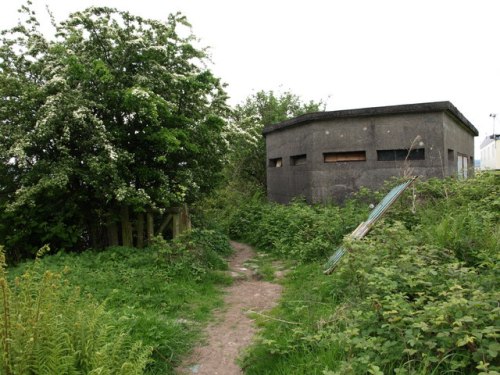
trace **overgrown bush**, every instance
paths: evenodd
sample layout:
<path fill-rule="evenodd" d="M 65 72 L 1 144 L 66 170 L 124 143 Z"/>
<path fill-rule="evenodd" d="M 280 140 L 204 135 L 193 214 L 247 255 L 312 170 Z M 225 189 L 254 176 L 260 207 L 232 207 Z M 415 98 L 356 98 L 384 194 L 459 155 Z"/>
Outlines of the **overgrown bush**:
<path fill-rule="evenodd" d="M 66 281 L 63 274 L 44 270 L 39 259 L 27 267 L 22 275 L 10 283 L 5 270 L 5 257 L 2 248 L 0 254 L 0 310 L 0 339 L 1 343 L 0 368 L 4 375 L 31 374 L 142 374 L 149 360 L 151 348 L 143 346 L 140 341 L 134 342 L 126 331 L 117 327 L 115 323 L 117 318 L 106 311 L 105 303 L 98 303 L 88 296 L 83 296 L 77 288 L 70 287 Z"/>
<path fill-rule="evenodd" d="M 368 209 L 368 204 L 357 205 L 352 202 L 341 207 L 334 205 L 318 205 L 312 206 L 301 200 L 297 200 L 288 205 L 284 205 L 264 202 L 260 200 L 251 200 L 239 208 L 235 213 L 229 227 L 229 233 L 231 237 L 241 239 L 254 245 L 262 250 L 271 252 L 279 256 L 304 261 L 309 261 L 326 257 L 342 240 L 345 234 L 354 229 L 358 222 L 363 219 Z"/>
<path fill-rule="evenodd" d="M 192 206 L 191 215 L 192 222 L 194 227 L 212 229 L 228 234 L 232 239 L 240 238 L 241 234 L 231 234 L 229 228 L 236 229 L 234 224 L 237 219 L 241 209 L 249 205 L 259 205 L 266 201 L 263 191 L 257 186 L 247 183 L 243 184 L 239 181 L 231 180 L 225 185 L 221 186 L 214 192 Z M 247 230 L 246 225 L 241 229 Z"/>
<path fill-rule="evenodd" d="M 184 233 L 173 241 L 166 241 L 160 237 L 155 239 L 152 248 L 157 251 L 158 261 L 168 265 L 173 274 L 190 274 L 198 278 L 211 270 L 219 270 L 227 268 L 227 263 L 224 257 L 232 254 L 232 249 L 229 244 L 229 239 L 223 234 L 217 231 L 204 229 L 194 229 Z"/>
<path fill-rule="evenodd" d="M 498 173 L 484 173 L 466 181 L 453 179 L 420 181 L 401 197 L 367 237 L 360 241 L 345 241 L 344 246 L 349 250 L 331 276 L 321 275 L 321 262 L 301 265 L 289 276 L 284 298 L 275 314 L 278 319 L 265 322 L 262 336 L 243 360 L 247 374 L 273 373 L 367 374 L 441 374 L 445 373 L 499 375 L 500 295 L 499 291 L 500 229 L 500 184 Z M 351 216 L 345 214 L 346 207 L 331 211 L 311 207 L 300 210 L 296 204 L 277 207 L 271 205 L 257 210 L 260 223 L 252 223 L 253 236 L 268 241 L 272 249 L 287 248 L 294 257 L 302 258 L 297 245 L 306 250 L 309 243 L 320 249 L 322 241 L 329 241 L 326 229 L 317 230 L 317 236 L 308 236 L 308 229 L 327 228 L 326 223 L 309 223 L 307 212 L 325 212 L 324 216 L 314 216 L 313 220 L 332 221 L 328 230 L 333 230 L 339 217 L 356 219 L 363 205 L 384 194 L 384 188 L 379 193 L 363 192 L 361 201 L 349 203 L 355 208 Z M 280 220 L 287 235 L 269 228 L 271 221 Z M 239 225 L 239 232 L 246 233 Z M 350 230 L 346 225 L 344 234 Z"/>
<path fill-rule="evenodd" d="M 341 324 L 346 328 L 339 331 L 338 322 L 323 328 L 322 336 L 326 339 L 336 341 L 345 351 L 345 358 L 336 374 L 357 374 L 369 371 L 371 365 L 376 365 L 384 371 L 397 374 L 454 372 L 468 374 L 489 370 L 498 371 L 500 367 L 494 365 L 500 349 L 497 339 L 500 332 L 500 294 L 493 284 L 498 271 L 498 264 L 479 269 L 467 266 L 457 258 L 453 251 L 431 245 L 419 244 L 413 235 L 400 224 L 396 223 L 376 231 L 366 241 L 350 243 L 351 251 L 332 279 L 332 289 L 342 291 L 344 304 L 348 305 L 348 313 Z"/>

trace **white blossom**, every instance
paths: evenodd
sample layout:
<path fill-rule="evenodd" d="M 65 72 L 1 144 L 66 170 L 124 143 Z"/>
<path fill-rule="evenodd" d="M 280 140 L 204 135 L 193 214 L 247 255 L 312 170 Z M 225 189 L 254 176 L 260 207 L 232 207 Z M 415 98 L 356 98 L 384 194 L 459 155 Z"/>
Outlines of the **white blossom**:
<path fill-rule="evenodd" d="M 150 94 L 146 91 L 140 88 L 135 87 L 131 90 L 131 94 L 136 97 L 142 99 L 148 99 L 150 96 Z"/>

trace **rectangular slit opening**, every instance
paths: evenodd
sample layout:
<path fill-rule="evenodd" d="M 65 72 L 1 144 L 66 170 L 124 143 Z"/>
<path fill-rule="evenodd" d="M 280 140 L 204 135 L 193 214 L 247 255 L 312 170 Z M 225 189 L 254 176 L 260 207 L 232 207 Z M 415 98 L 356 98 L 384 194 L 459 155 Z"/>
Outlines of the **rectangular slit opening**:
<path fill-rule="evenodd" d="M 283 158 L 271 158 L 273 159 L 269 159 L 269 167 L 277 168 L 281 168 L 283 166 L 282 159 Z"/>
<path fill-rule="evenodd" d="M 323 154 L 324 159 L 324 163 L 348 162 L 366 161 L 366 151 L 351 151 L 349 152 L 331 152 Z"/>
<path fill-rule="evenodd" d="M 307 160 L 307 155 L 305 154 L 301 154 L 303 155 L 296 155 L 291 157 L 290 160 L 290 164 L 293 166 L 297 166 L 306 164 Z"/>
<path fill-rule="evenodd" d="M 393 161 L 416 160 L 425 160 L 425 151 L 424 147 L 419 149 L 414 149 L 410 150 L 406 149 L 381 150 L 377 150 L 377 161 Z"/>

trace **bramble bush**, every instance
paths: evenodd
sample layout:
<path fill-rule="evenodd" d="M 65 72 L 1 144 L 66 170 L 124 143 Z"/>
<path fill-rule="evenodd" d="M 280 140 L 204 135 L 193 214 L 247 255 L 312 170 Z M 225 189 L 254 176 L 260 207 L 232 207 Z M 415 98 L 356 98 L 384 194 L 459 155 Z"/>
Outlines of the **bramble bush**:
<path fill-rule="evenodd" d="M 268 251 L 280 256 L 301 261 L 308 261 L 321 259 L 330 254 L 333 247 L 341 242 L 345 234 L 354 229 L 368 211 L 368 205 L 362 205 L 352 201 L 342 207 L 331 205 L 324 206 L 320 205 L 312 206 L 301 200 L 296 200 L 287 206 L 273 203 L 266 203 L 257 198 L 250 201 L 236 209 L 228 229 L 230 236 L 248 242 L 264 251 Z"/>
<path fill-rule="evenodd" d="M 497 341 L 500 330 L 499 287 L 493 288 L 498 271 L 498 264 L 479 268 L 468 267 L 450 250 L 432 245 L 420 244 L 410 232 L 399 222 L 379 229 L 363 242 L 353 242 L 348 245 L 351 250 L 332 279 L 332 288 L 343 292 L 342 301 L 350 307 L 342 323 L 346 327 L 338 332 L 338 323 L 321 328 L 331 334 L 324 334 L 325 339 L 336 341 L 345 351 L 345 357 L 335 374 L 356 374 L 369 371 L 371 365 L 376 365 L 386 373 L 406 374 L 421 373 L 443 373 L 449 371 L 462 374 L 487 373 L 500 370 L 495 364 L 500 347 Z"/>
<path fill-rule="evenodd" d="M 419 181 L 403 195 L 364 240 L 343 242 L 349 250 L 331 276 L 320 274 L 321 263 L 301 264 L 287 277 L 284 297 L 280 305 L 273 313 L 279 320 L 264 321 L 261 336 L 242 361 L 247 374 L 274 373 L 322 373 L 326 375 L 365 374 L 441 374 L 445 373 L 499 375 L 500 294 L 499 289 L 500 232 L 499 228 L 500 196 L 499 174 L 481 173 L 466 181 L 452 179 Z M 335 250 L 334 244 L 366 217 L 362 213 L 367 203 L 379 200 L 389 186 L 378 192 L 362 191 L 358 199 L 350 202 L 347 207 L 311 207 L 295 203 L 285 206 L 249 203 L 234 225 L 242 236 L 279 254 L 305 261 L 324 258 Z M 245 231 L 245 220 L 251 223 Z M 256 212 L 245 212 L 256 207 Z M 316 246 L 316 252 L 307 247 Z"/>

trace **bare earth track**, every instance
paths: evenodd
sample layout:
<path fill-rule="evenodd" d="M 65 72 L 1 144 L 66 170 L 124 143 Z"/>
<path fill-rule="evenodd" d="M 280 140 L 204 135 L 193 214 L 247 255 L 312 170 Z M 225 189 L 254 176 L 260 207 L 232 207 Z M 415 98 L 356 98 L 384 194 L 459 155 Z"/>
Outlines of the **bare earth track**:
<path fill-rule="evenodd" d="M 256 331 L 253 320 L 247 315 L 249 311 L 260 313 L 275 306 L 281 294 L 282 289 L 280 285 L 252 278 L 252 270 L 247 269 L 244 264 L 248 260 L 254 257 L 255 253 L 250 246 L 235 242 L 230 243 L 236 251 L 229 263 L 230 271 L 236 281 L 230 287 L 226 288 L 225 306 L 223 310 L 216 312 L 216 319 L 206 330 L 207 341 L 206 345 L 195 348 L 191 356 L 185 360 L 177 372 L 182 374 L 217 375 L 232 375 L 243 374 L 241 368 L 237 365 L 236 360 L 243 349 L 249 346 Z"/>

